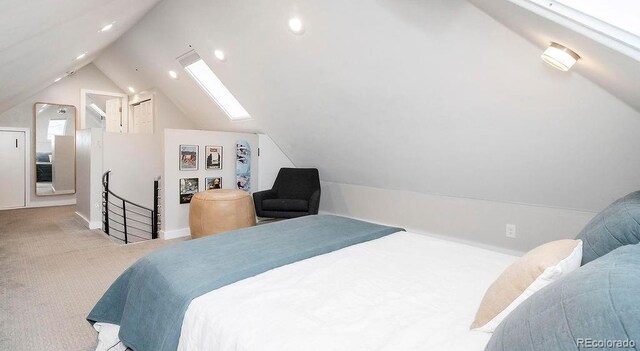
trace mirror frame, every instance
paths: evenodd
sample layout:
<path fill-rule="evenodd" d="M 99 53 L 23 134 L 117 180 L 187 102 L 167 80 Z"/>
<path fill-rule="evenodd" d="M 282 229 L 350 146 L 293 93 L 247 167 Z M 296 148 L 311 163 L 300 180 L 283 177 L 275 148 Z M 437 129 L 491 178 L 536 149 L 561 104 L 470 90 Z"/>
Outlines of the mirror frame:
<path fill-rule="evenodd" d="M 33 103 L 32 136 L 31 146 L 33 151 L 31 152 L 33 160 L 32 163 L 33 171 L 32 173 L 33 179 L 32 183 L 35 196 L 44 197 L 54 196 L 75 195 L 77 191 L 77 147 L 76 142 L 78 127 L 78 110 L 76 106 L 71 104 L 54 103 L 48 102 L 37 101 Z M 74 191 L 72 192 L 61 194 L 37 194 L 37 159 L 36 155 L 37 151 L 36 147 L 37 140 L 36 142 L 37 110 L 36 106 L 39 104 L 44 104 L 61 106 L 65 106 L 73 108 L 74 114 L 74 121 L 75 125 L 73 134 L 74 138 L 74 187 Z"/>

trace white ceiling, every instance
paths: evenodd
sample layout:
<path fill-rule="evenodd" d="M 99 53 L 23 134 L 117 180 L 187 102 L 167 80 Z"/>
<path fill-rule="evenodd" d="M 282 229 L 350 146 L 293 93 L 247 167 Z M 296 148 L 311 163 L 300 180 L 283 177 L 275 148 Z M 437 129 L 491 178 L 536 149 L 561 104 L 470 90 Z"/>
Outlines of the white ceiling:
<path fill-rule="evenodd" d="M 130 28 L 160 0 L 70 0 L 61 1 L 41 0 L 3 0 L 0 16 L 0 112 L 4 111 L 19 101 L 53 83 L 55 79 L 92 61 L 100 51 L 118 38 Z M 103 33 L 97 33 L 102 26 L 115 21 L 113 30 Z M 75 61 L 76 56 L 84 52 L 89 52 L 83 60 Z"/>
<path fill-rule="evenodd" d="M 505 7 L 504 13 L 522 19 L 524 26 L 503 26 L 465 0 L 322 0 L 298 1 L 164 0 L 128 33 L 101 54 L 94 63 L 124 90 L 128 85 L 140 90 L 156 86 L 203 129 L 267 132 L 297 166 L 318 166 L 323 180 L 399 190 L 549 206 L 596 210 L 640 186 L 640 163 L 636 162 L 640 143 L 640 113 L 629 106 L 637 106 L 639 93 L 632 80 L 639 66 L 616 54 L 560 32 L 569 45 L 585 57 L 576 70 L 563 73 L 544 64 L 539 57 L 550 37 L 546 23 L 539 40 L 523 40 L 527 25 L 536 23 L 505 0 L 493 1 Z M 193 47 L 255 119 L 250 122 L 234 123 L 188 78 L 175 59 Z M 287 20 L 293 15 L 302 17 L 306 27 L 304 35 L 293 35 L 287 28 Z M 227 62 L 217 61 L 212 54 L 216 48 L 227 52 Z M 168 77 L 168 69 L 181 73 L 177 82 Z"/>
<path fill-rule="evenodd" d="M 250 80 L 241 82 L 231 80 L 226 76 L 241 68 L 236 60 L 231 58 L 222 64 L 214 58 L 212 46 L 220 35 L 217 30 L 223 25 L 217 18 L 207 18 L 221 6 L 224 7 L 228 1 L 214 1 L 186 0 L 182 1 L 163 1 L 129 32 L 105 51 L 93 63 L 124 90 L 131 86 L 138 91 L 157 87 L 167 95 L 178 108 L 202 128 L 224 131 L 255 132 L 262 130 L 258 119 L 239 122 L 231 122 L 224 112 L 201 90 L 187 74 L 176 59 L 190 50 L 195 48 L 234 95 L 241 85 L 252 85 L 261 83 Z M 286 29 L 286 17 L 283 17 L 284 25 L 279 37 L 288 38 L 290 33 Z M 178 72 L 179 76 L 177 80 L 171 79 L 168 74 L 169 69 Z M 238 54 L 229 52 L 230 45 L 219 43 L 220 47 L 233 56 Z M 244 7 L 251 13 L 251 6 L 247 2 Z M 234 33 L 224 39 L 232 42 Z M 240 101 L 252 116 L 254 112 Z M 237 35 L 242 35 L 243 28 L 234 28 L 239 31 Z M 273 4 L 275 9 L 283 5 Z M 231 17 L 225 21 L 235 21 Z"/>

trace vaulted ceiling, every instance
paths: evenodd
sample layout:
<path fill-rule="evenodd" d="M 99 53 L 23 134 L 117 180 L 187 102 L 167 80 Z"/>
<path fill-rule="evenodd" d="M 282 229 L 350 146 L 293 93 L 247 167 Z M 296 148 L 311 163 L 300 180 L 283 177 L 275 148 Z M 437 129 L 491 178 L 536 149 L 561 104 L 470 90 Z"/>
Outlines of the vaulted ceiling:
<path fill-rule="evenodd" d="M 640 144 L 640 116 L 636 103 L 640 95 L 632 80 L 640 65 L 593 43 L 571 36 L 566 30 L 541 20 L 540 28 L 527 29 L 538 22 L 506 1 L 460 0 L 329 0 L 295 1 L 163 0 L 127 33 L 100 54 L 93 63 L 124 90 L 130 85 L 139 90 L 156 87 L 201 128 L 234 131 L 258 131 L 268 133 L 297 166 L 319 166 L 323 180 L 426 193 L 590 210 L 597 210 L 618 196 L 640 187 L 640 163 L 636 162 Z M 175 58 L 194 48 L 255 119 L 247 122 L 233 122 L 188 78 Z M 549 39 L 565 40 L 586 59 L 567 74 L 547 66 L 538 58 Z M 287 29 L 287 20 L 298 15 L 305 23 L 305 33 L 297 36 Z M 227 55 L 225 63 L 214 59 L 214 49 L 223 49 Z M 168 70 L 179 72 L 179 80 L 169 79 Z M 523 21 L 509 21 L 509 13 Z"/>
<path fill-rule="evenodd" d="M 0 12 L 0 112 L 4 111 L 28 96 L 52 84 L 54 80 L 89 63 L 98 55 L 100 51 L 113 42 L 129 29 L 160 0 L 68 0 L 62 1 L 40 0 L 3 0 Z M 115 21 L 112 31 L 97 33 L 102 27 Z M 74 59 L 86 51 L 86 56 L 80 60 Z"/>

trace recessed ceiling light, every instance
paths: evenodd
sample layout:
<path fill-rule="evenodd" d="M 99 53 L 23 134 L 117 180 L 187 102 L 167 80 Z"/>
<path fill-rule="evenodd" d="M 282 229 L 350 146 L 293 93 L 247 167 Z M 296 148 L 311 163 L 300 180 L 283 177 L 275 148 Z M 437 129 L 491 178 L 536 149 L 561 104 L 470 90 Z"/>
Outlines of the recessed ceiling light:
<path fill-rule="evenodd" d="M 168 72 L 169 76 L 173 79 L 177 79 L 178 77 L 177 73 L 176 72 L 171 70 L 171 71 Z"/>
<path fill-rule="evenodd" d="M 131 93 L 135 93 L 135 89 L 132 87 L 128 87 L 128 89 Z"/>
<path fill-rule="evenodd" d="M 222 50 L 216 49 L 214 52 L 214 56 L 220 61 L 226 61 L 226 56 L 224 52 Z"/>
<path fill-rule="evenodd" d="M 76 57 L 76 60 L 80 60 L 84 58 L 86 56 L 87 52 L 85 52 L 81 54 Z"/>
<path fill-rule="evenodd" d="M 579 55 L 570 49 L 565 47 L 564 46 L 554 42 L 551 42 L 549 46 L 544 52 L 541 56 L 542 60 L 544 61 L 553 67 L 562 71 L 568 71 L 577 61 L 580 57 Z"/>
<path fill-rule="evenodd" d="M 55 79 L 54 82 L 55 83 L 59 82 L 63 77 L 59 77 Z"/>
<path fill-rule="evenodd" d="M 110 23 L 106 25 L 99 30 L 99 32 L 104 32 L 108 31 L 112 29 L 115 23 L 116 22 L 111 22 L 113 23 Z"/>
<path fill-rule="evenodd" d="M 304 27 L 301 19 L 296 17 L 294 17 L 289 20 L 288 24 L 291 31 L 296 34 L 300 34 L 304 31 Z"/>

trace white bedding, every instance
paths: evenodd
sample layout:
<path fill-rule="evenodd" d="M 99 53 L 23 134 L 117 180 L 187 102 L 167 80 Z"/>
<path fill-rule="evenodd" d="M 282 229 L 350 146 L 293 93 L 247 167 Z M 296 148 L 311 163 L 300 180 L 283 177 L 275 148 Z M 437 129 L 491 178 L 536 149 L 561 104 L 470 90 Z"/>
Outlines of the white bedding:
<path fill-rule="evenodd" d="M 485 290 L 502 271 L 517 258 L 508 255 L 416 234 L 401 232 L 386 237 L 278 268 L 208 293 L 192 301 L 184 318 L 179 347 L 180 351 L 227 350 L 279 350 L 394 350 L 466 351 L 483 350 L 491 334 L 470 331 L 469 327 Z"/>

